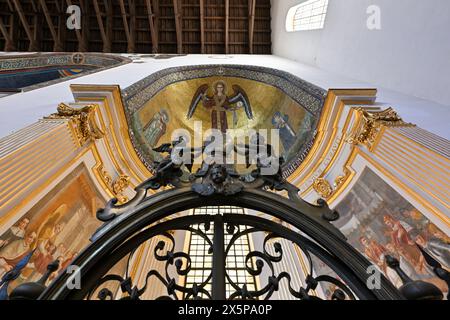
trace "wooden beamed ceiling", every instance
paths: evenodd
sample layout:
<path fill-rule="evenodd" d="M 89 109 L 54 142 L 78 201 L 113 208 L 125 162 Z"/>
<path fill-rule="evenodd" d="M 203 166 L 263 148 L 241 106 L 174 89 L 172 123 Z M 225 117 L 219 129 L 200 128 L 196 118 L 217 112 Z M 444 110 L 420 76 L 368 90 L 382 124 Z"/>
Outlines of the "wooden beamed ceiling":
<path fill-rule="evenodd" d="M 86 52 L 193 54 L 271 54 L 271 29 L 270 0 L 0 0 L 0 50 L 9 51 L 32 51 L 51 52 L 55 51 Z M 78 5 L 81 9 L 81 30 L 71 30 L 67 28 L 66 23 L 70 15 L 66 12 L 69 5 Z"/>

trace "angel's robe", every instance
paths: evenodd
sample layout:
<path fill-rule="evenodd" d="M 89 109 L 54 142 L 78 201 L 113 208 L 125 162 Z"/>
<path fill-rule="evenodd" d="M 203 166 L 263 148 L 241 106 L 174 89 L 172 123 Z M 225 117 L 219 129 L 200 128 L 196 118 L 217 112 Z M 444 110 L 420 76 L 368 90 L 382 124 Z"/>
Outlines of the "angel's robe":
<path fill-rule="evenodd" d="M 212 122 L 211 128 L 214 129 L 219 130 L 223 133 L 226 133 L 228 129 L 227 111 L 232 108 L 230 103 L 228 97 L 215 95 L 211 98 L 207 96 L 203 101 L 203 105 L 206 109 L 211 110 L 211 124 Z"/>

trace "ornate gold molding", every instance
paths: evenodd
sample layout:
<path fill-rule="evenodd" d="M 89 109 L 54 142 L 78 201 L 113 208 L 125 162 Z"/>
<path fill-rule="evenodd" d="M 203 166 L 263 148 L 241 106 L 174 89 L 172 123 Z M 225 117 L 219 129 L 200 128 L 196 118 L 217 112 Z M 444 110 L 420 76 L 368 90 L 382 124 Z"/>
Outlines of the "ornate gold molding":
<path fill-rule="evenodd" d="M 346 133 L 354 126 L 353 116 L 348 116 L 348 107 L 370 106 L 374 104 L 376 97 L 377 89 L 330 89 L 327 96 L 323 112 L 320 118 L 315 142 L 310 152 L 296 172 L 287 179 L 300 187 L 302 196 L 306 195 L 313 190 L 313 184 L 315 179 L 326 176 L 332 166 L 344 148 L 348 145 L 346 141 L 348 137 Z M 346 117 L 344 122 L 341 121 Z"/>
<path fill-rule="evenodd" d="M 99 175 L 102 180 L 107 186 L 111 186 L 113 182 L 113 180 L 110 174 L 105 169 L 103 165 L 104 164 L 100 164 L 98 168 L 97 169 L 97 173 L 98 171 Z"/>
<path fill-rule="evenodd" d="M 344 171 L 344 173 L 336 178 L 334 184 L 335 191 L 337 191 L 340 187 L 344 185 L 347 180 L 351 177 L 352 173 L 348 168 L 345 168 Z"/>
<path fill-rule="evenodd" d="M 132 187 L 135 182 L 139 183 L 145 180 L 152 174 L 142 162 L 133 146 L 129 137 L 129 129 L 125 114 L 120 87 L 116 85 L 70 85 L 71 89 L 75 97 L 76 103 L 87 104 L 98 104 L 103 107 L 99 111 L 101 128 L 112 128 L 105 137 L 107 150 L 116 168 L 125 168 L 132 179 Z M 132 159 L 134 165 L 129 165 L 128 156 Z M 112 95 L 112 102 L 107 96 Z M 117 154 L 112 151 L 115 146 Z M 119 142 L 124 143 L 124 148 Z M 116 129 L 110 127 L 113 124 Z"/>
<path fill-rule="evenodd" d="M 323 198 L 326 199 L 330 198 L 333 194 L 334 193 L 333 189 L 331 185 L 326 179 L 322 178 L 319 178 L 314 181 L 313 186 L 314 190 Z"/>
<path fill-rule="evenodd" d="M 335 180 L 333 186 L 329 181 L 324 178 L 319 178 L 315 180 L 313 184 L 313 188 L 323 199 L 327 200 L 331 198 L 339 192 L 341 188 L 343 188 L 347 181 L 349 181 L 352 177 L 352 172 L 348 168 L 344 168 L 343 174 L 338 176 Z"/>
<path fill-rule="evenodd" d="M 358 114 L 359 120 L 357 123 L 353 132 L 347 140 L 348 143 L 355 145 L 364 145 L 372 152 L 381 138 L 384 128 L 389 127 L 410 127 L 415 125 L 405 122 L 392 107 L 383 111 L 377 112 L 371 112 L 361 107 L 354 109 Z"/>
<path fill-rule="evenodd" d="M 113 182 L 112 187 L 113 192 L 122 204 L 123 203 L 128 202 L 128 198 L 124 196 L 123 195 L 124 190 L 129 187 L 130 183 L 130 177 L 127 176 L 122 174 Z"/>
<path fill-rule="evenodd" d="M 97 125 L 94 117 L 95 115 L 95 111 L 98 106 L 94 105 L 88 105 L 84 107 L 78 109 L 67 105 L 63 103 L 60 103 L 57 109 L 57 113 L 56 113 L 44 118 L 47 119 L 68 119 L 78 144 L 82 146 L 91 141 L 103 138 L 104 134 L 101 129 Z"/>
<path fill-rule="evenodd" d="M 130 185 L 130 177 L 121 173 L 118 178 L 114 180 L 112 177 L 104 167 L 102 163 L 97 169 L 97 171 L 101 179 L 108 188 L 118 200 L 121 204 L 128 202 L 129 199 L 122 194 Z"/>

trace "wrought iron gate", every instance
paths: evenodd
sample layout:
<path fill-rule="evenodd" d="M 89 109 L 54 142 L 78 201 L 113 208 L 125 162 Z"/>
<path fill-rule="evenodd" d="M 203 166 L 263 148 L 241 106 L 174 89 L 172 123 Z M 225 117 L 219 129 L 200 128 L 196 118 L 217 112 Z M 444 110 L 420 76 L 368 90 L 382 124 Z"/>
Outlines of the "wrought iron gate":
<path fill-rule="evenodd" d="M 381 274 L 378 288 L 368 288 L 367 284 L 371 274 L 367 271 L 373 265 L 346 241 L 345 237 L 331 222 L 339 219 L 339 214 L 329 208 L 326 202 L 319 199 L 315 205 L 306 202 L 299 197 L 299 190 L 285 180 L 280 172 L 271 176 L 260 175 L 260 167 L 252 173 L 251 178 L 241 176 L 223 165 L 203 165 L 199 171 L 190 174 L 189 180 L 182 181 L 183 171 L 180 165 L 174 164 L 169 156 L 159 164 L 155 176 L 136 188 L 136 196 L 124 205 L 117 205 L 117 199 L 111 200 L 104 209 L 98 211 L 97 218 L 106 223 L 91 237 L 92 244 L 79 255 L 72 264 L 77 266 L 82 280 L 81 289 L 73 290 L 67 286 L 73 275 L 64 272 L 47 288 L 43 285 L 46 278 L 39 283 L 21 285 L 12 293 L 11 298 L 21 298 L 58 299 L 115 298 L 110 289 L 101 287 L 108 281 L 119 282 L 123 299 L 139 299 L 144 293 L 150 281 L 160 281 L 167 291 L 159 299 L 194 299 L 204 297 L 214 299 L 226 299 L 225 286 L 227 281 L 232 284 L 233 292 L 228 299 L 270 299 L 279 288 L 282 281 L 288 284 L 290 294 L 299 299 L 318 299 L 312 292 L 320 283 L 331 283 L 334 288 L 330 299 L 367 299 L 442 298 L 442 292 L 431 284 L 409 279 L 401 271 L 396 259 L 389 259 L 388 264 L 397 271 L 405 284 L 401 292 Z M 242 235 L 256 232 L 266 232 L 261 249 L 250 252 L 246 257 L 245 270 L 253 276 L 261 276 L 263 268 L 270 271 L 263 286 L 254 291 L 231 282 L 226 270 L 226 259 L 230 244 L 225 245 L 224 234 L 232 235 L 231 244 Z M 178 277 L 188 275 L 191 270 L 191 259 L 188 253 L 176 251 L 175 241 L 171 231 L 182 230 L 197 233 L 205 239 L 213 256 L 213 264 L 211 273 L 204 282 L 187 287 L 177 281 Z M 155 259 L 165 263 L 165 271 L 148 270 L 146 281 L 140 288 L 129 275 L 107 274 L 113 266 L 145 242 L 157 236 L 162 236 L 167 240 L 158 242 L 153 252 Z M 285 259 L 282 246 L 276 239 L 285 239 L 297 245 L 309 261 L 308 274 L 302 286 L 296 289 L 291 286 L 291 276 L 286 270 L 277 274 L 273 265 Z M 229 214 L 212 216 L 206 215 L 177 217 L 173 214 L 205 206 L 234 206 L 255 210 L 265 214 L 267 218 L 251 215 L 239 215 Z M 318 272 L 314 266 L 316 257 L 334 272 L 335 276 Z M 436 274 L 450 283 L 449 274 L 438 265 L 434 265 Z M 209 239 L 203 235 L 212 225 L 214 238 Z M 149 189 L 160 191 L 150 196 L 146 196 Z M 208 280 L 212 285 L 211 293 L 205 289 Z M 267 247 L 272 245 L 274 254 L 269 254 Z M 50 266 L 49 275 L 54 270 L 54 266 Z M 273 222 L 274 217 L 283 223 Z M 427 261 L 432 264 L 432 260 L 428 256 Z M 288 196 L 281 196 L 282 191 Z"/>

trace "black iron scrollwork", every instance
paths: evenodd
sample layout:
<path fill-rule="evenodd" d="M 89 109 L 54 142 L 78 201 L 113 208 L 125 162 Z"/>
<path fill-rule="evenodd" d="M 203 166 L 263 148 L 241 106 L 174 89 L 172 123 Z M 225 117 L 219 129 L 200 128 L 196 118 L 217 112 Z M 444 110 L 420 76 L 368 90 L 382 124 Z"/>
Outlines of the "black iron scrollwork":
<path fill-rule="evenodd" d="M 205 297 L 212 299 L 210 291 L 205 290 L 205 286 L 211 282 L 212 274 L 206 277 L 203 282 L 194 284 L 189 288 L 172 275 L 175 274 L 180 277 L 185 277 L 192 271 L 192 262 L 191 257 L 188 253 L 182 252 L 175 252 L 175 238 L 168 232 L 164 232 L 154 236 L 160 239 L 153 249 L 153 256 L 155 260 L 164 263 L 164 273 L 158 270 L 153 269 L 147 272 L 144 285 L 140 288 L 134 285 L 131 277 L 125 278 L 115 274 L 109 274 L 99 279 L 90 291 L 87 298 L 103 300 L 114 299 L 115 294 L 106 286 L 112 282 L 116 282 L 120 285 L 120 289 L 122 294 L 121 300 L 139 300 L 149 287 L 156 283 L 151 283 L 152 280 L 157 281 L 166 288 L 167 295 L 160 296 L 155 300 L 177 300 L 181 297 L 187 300 L 192 299 L 196 300 Z M 200 237 L 205 241 L 206 245 L 212 248 L 213 243 L 206 233 L 210 228 L 210 221 L 206 220 L 196 228 L 190 226 L 186 226 L 176 230 L 190 232 Z"/>
<path fill-rule="evenodd" d="M 118 216 L 126 212 L 140 203 L 145 199 L 148 190 L 158 190 L 169 185 L 180 187 L 183 183 L 180 179 L 184 174 L 182 169 L 183 163 L 177 163 L 173 161 L 172 153 L 175 148 L 184 141 L 181 137 L 179 140 L 172 142 L 172 144 L 166 144 L 154 149 L 157 152 L 168 155 L 164 157 L 162 161 L 158 162 L 155 162 L 156 167 L 154 176 L 139 185 L 135 189 L 136 195 L 126 204 L 117 206 L 118 199 L 114 198 L 107 203 L 106 207 L 97 211 L 97 218 L 103 222 L 107 222 L 111 221 Z"/>
<path fill-rule="evenodd" d="M 411 279 L 401 268 L 400 261 L 395 257 L 388 255 L 386 258 L 386 262 L 389 268 L 393 269 L 397 274 L 403 283 L 403 284 L 400 288 L 400 292 L 409 300 L 443 300 L 443 294 L 441 290 L 433 284 L 425 281 Z M 419 248 L 428 264 L 434 268 L 434 271 L 438 277 L 445 281 L 449 286 L 450 273 L 441 267 L 440 263 L 439 263 L 419 246 Z"/>
<path fill-rule="evenodd" d="M 127 204 L 117 205 L 118 199 L 111 199 L 104 208 L 97 211 L 97 218 L 104 222 L 110 222 L 120 215 L 130 211 L 142 202 L 146 198 L 148 190 L 157 190 L 170 185 L 178 188 L 190 186 L 192 190 L 202 196 L 210 196 L 216 194 L 231 196 L 245 190 L 263 190 L 286 191 L 290 200 L 301 206 L 314 206 L 304 201 L 299 195 L 299 189 L 283 178 L 282 165 L 284 161 L 282 157 L 276 157 L 272 146 L 268 144 L 257 134 L 256 139 L 252 145 L 235 145 L 234 148 L 237 153 L 245 155 L 247 160 L 247 166 L 251 167 L 250 155 L 255 155 L 256 169 L 252 171 L 250 175 L 243 176 L 238 173 L 226 163 L 226 153 L 223 154 L 221 164 L 208 162 L 203 162 L 201 168 L 192 173 L 194 160 L 198 158 L 205 150 L 206 146 L 189 151 L 189 164 L 184 164 L 183 159 L 187 158 L 182 155 L 174 156 L 174 154 L 186 152 L 181 146 L 186 141 L 181 137 L 170 144 L 165 144 L 153 150 L 166 155 L 162 161 L 155 163 L 155 175 L 135 188 L 136 194 Z M 339 219 L 339 214 L 334 210 L 330 210 L 324 199 L 319 199 L 316 207 L 322 209 L 317 217 L 330 222 Z M 278 170 L 266 174 L 262 171 L 277 162 Z M 185 180 L 180 179 L 188 170 L 189 178 Z"/>
<path fill-rule="evenodd" d="M 292 277 L 288 272 L 284 271 L 276 275 L 275 264 L 282 262 L 283 260 L 293 258 L 284 256 L 283 248 L 281 243 L 272 241 L 278 239 L 284 239 L 283 236 L 268 232 L 263 241 L 262 251 L 252 251 L 247 254 L 245 260 L 245 271 L 252 276 L 261 276 L 265 265 L 270 270 L 266 285 L 262 288 L 256 291 L 249 291 L 246 285 L 240 286 L 234 282 L 228 273 L 226 273 L 227 280 L 236 291 L 229 296 L 230 300 L 239 299 L 244 299 L 253 300 L 260 299 L 269 300 L 275 292 L 279 291 L 280 287 L 283 283 L 287 283 L 287 287 L 291 295 L 295 298 L 302 300 L 322 300 L 311 292 L 316 290 L 320 283 L 328 282 L 332 284 L 337 288 L 333 294 L 332 299 L 341 300 L 349 299 L 354 300 L 355 296 L 349 288 L 338 279 L 328 275 L 320 275 L 314 278 L 313 273 L 315 269 L 310 253 L 300 241 L 296 241 L 296 243 L 308 259 L 310 273 L 304 278 L 305 286 L 297 289 L 293 288 L 292 283 Z M 233 235 L 226 249 L 226 256 L 230 255 L 230 250 L 240 238 L 252 234 L 265 231 L 259 228 L 251 228 L 241 231 L 235 232 L 236 228 L 233 224 L 232 227 L 227 227 L 228 233 Z M 274 254 L 269 253 L 267 248 L 272 245 Z"/>
<path fill-rule="evenodd" d="M 419 245 L 417 245 L 421 252 L 424 257 L 425 260 L 430 267 L 432 267 L 433 271 L 436 275 L 436 276 L 442 280 L 446 283 L 448 290 L 449 288 L 447 295 L 447 300 L 450 300 L 450 273 L 448 270 L 444 269 L 442 265 Z"/>
<path fill-rule="evenodd" d="M 303 300 L 320 300 L 313 292 L 322 283 L 332 283 L 336 288 L 331 298 L 336 300 L 355 299 L 352 290 L 340 280 L 329 275 L 322 275 L 314 276 L 314 265 L 310 251 L 311 242 L 305 238 L 299 238 L 294 242 L 302 251 L 307 258 L 310 272 L 304 280 L 304 286 L 299 288 L 292 288 L 292 276 L 286 271 L 277 274 L 274 265 L 292 257 L 285 257 L 282 245 L 278 240 L 285 239 L 288 234 L 285 228 L 280 226 L 277 234 L 269 231 L 267 225 L 271 223 L 261 218 L 247 216 L 243 221 L 241 215 L 226 214 L 223 218 L 224 227 L 213 230 L 221 230 L 232 237 L 223 249 L 223 254 L 218 255 L 226 258 L 235 244 L 243 237 L 262 232 L 266 232 L 261 251 L 255 250 L 250 252 L 246 255 L 244 264 L 246 273 L 254 277 L 261 277 L 264 266 L 270 270 L 265 287 L 249 290 L 246 284 L 238 285 L 229 274 L 227 268 L 225 273 L 226 281 L 234 290 L 227 298 L 231 300 L 240 299 L 249 300 L 270 299 L 275 292 L 279 291 L 282 285 L 287 284 L 288 291 L 295 298 Z M 203 240 L 210 254 L 216 254 L 213 252 L 215 235 L 212 240 L 207 233 L 211 228 L 211 222 L 218 223 L 214 216 L 196 216 L 196 227 L 178 224 L 179 219 L 167 222 L 166 230 L 151 237 L 159 239 L 153 250 L 154 259 L 164 263 L 164 272 L 154 269 L 147 272 L 144 285 L 140 288 L 133 284 L 133 280 L 130 276 L 124 277 L 114 274 L 108 274 L 100 278 L 92 287 L 86 298 L 103 300 L 114 299 L 116 294 L 107 286 L 115 282 L 119 285 L 122 300 L 139 300 L 150 286 L 154 286 L 156 281 L 165 286 L 167 294 L 156 298 L 176 300 L 182 298 L 186 300 L 193 299 L 213 299 L 212 293 L 205 288 L 212 280 L 212 267 L 208 275 L 199 283 L 194 283 L 191 287 L 179 282 L 181 278 L 189 276 L 192 271 L 192 258 L 188 252 L 175 252 L 175 240 L 171 233 L 175 231 L 189 232 L 198 236 Z M 331 255 L 317 246 L 313 246 L 315 254 L 319 251 L 333 259 Z M 272 245 L 274 254 L 272 254 L 267 250 Z M 184 219 L 184 224 L 189 223 L 189 219 Z"/>
<path fill-rule="evenodd" d="M 36 282 L 25 283 L 18 286 L 12 291 L 9 297 L 9 300 L 37 300 L 46 288 L 46 283 L 50 277 L 54 272 L 58 270 L 60 261 L 56 260 L 48 265 L 46 273 Z M 9 282 L 18 278 L 21 272 L 12 271 L 12 275 L 7 276 Z"/>

